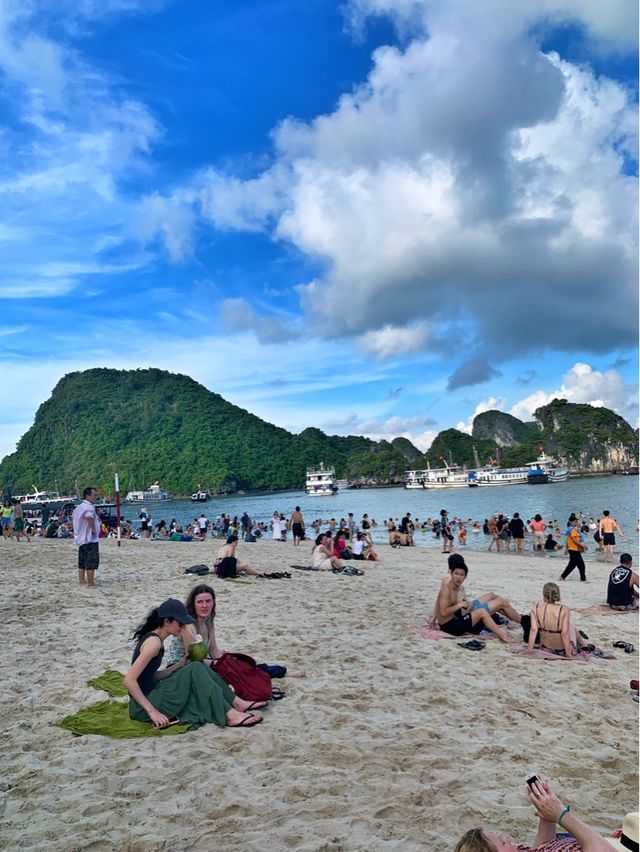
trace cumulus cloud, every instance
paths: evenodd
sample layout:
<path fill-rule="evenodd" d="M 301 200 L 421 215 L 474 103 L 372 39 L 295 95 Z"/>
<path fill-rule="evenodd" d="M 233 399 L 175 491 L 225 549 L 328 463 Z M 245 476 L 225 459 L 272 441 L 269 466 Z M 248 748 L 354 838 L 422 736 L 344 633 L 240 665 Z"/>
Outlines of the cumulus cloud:
<path fill-rule="evenodd" d="M 198 178 L 199 213 L 217 229 L 261 229 L 323 263 L 324 274 L 298 288 L 308 327 L 320 335 L 354 336 L 361 351 L 382 358 L 425 350 L 440 351 L 452 325 L 477 341 L 472 357 L 500 360 L 535 349 L 602 351 L 633 344 L 636 336 L 636 179 L 625 172 L 625 162 L 636 157 L 636 110 L 633 93 L 614 81 L 540 50 L 534 34 L 554 23 L 578 23 L 590 37 L 626 49 L 636 30 L 630 24 L 630 3 L 614 2 L 609 18 L 598 3 L 563 0 L 476 3 L 468 0 L 357 0 L 348 7 L 353 20 L 376 14 L 390 15 L 410 34 L 405 47 L 382 46 L 375 51 L 368 80 L 342 96 L 333 111 L 307 122 L 289 118 L 274 129 L 274 164 L 248 181 L 213 169 Z M 605 288 L 616 293 L 617 308 L 604 324 L 592 306 Z M 550 307 L 532 335 L 529 314 L 522 304 Z M 348 291 L 349 311 L 342 309 Z"/>
<path fill-rule="evenodd" d="M 367 332 L 357 339 L 358 347 L 363 353 L 377 358 L 384 359 L 392 356 L 412 354 L 424 350 L 427 346 L 430 336 L 429 326 L 425 323 L 420 323 L 405 328 L 386 325 L 379 329 Z"/>
<path fill-rule="evenodd" d="M 446 389 L 451 390 L 483 383 L 501 375 L 500 371 L 489 363 L 486 358 L 480 357 L 475 357 L 465 361 L 449 376 Z"/>
<path fill-rule="evenodd" d="M 638 387 L 625 382 L 624 378 L 615 370 L 599 371 L 584 363 L 577 363 L 565 373 L 561 386 L 549 393 L 538 391 L 519 401 L 508 412 L 522 420 L 530 420 L 534 411 L 538 408 L 549 403 L 555 398 L 563 398 L 573 403 L 586 403 L 598 407 L 604 407 L 614 410 L 633 425 L 637 425 L 638 413 Z"/>

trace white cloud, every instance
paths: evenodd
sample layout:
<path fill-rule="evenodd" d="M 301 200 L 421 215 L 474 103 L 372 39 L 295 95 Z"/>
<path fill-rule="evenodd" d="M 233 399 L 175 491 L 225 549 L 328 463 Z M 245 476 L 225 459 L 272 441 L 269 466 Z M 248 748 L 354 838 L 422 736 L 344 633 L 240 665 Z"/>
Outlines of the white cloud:
<path fill-rule="evenodd" d="M 64 5 L 4 2 L 0 4 L 0 75 L 3 80 L 2 97 L 10 100 L 17 119 L 0 133 L 4 156 L 0 160 L 0 217 L 13 224 L 0 235 L 3 241 L 0 268 L 5 297 L 55 297 L 77 287 L 89 270 L 98 273 L 115 273 L 147 263 L 150 259 L 130 243 L 132 226 L 137 216 L 136 199 L 131 200 L 122 184 L 147 169 L 147 159 L 162 130 L 145 105 L 120 95 L 110 80 L 88 65 L 67 39 L 42 34 L 52 19 L 38 14 L 44 10 L 64 19 Z M 75 20 L 83 14 L 69 3 L 67 13 Z M 121 10 L 126 3 L 105 3 L 106 9 Z"/>
<path fill-rule="evenodd" d="M 316 334 L 355 336 L 362 350 L 379 358 L 429 348 L 438 352 L 453 323 L 478 341 L 465 355 L 503 359 L 532 349 L 604 351 L 634 342 L 636 335 L 636 179 L 624 173 L 624 156 L 635 151 L 635 96 L 622 85 L 538 50 L 531 31 L 561 21 L 580 21 L 595 38 L 629 44 L 629 9 L 615 2 L 610 20 L 594 2 L 471 2 L 467 0 L 364 0 L 350 4 L 353 15 L 388 14 L 414 34 L 405 49 L 385 46 L 374 52 L 371 74 L 354 92 L 343 94 L 334 111 L 307 122 L 287 119 L 274 130 L 274 165 L 248 181 L 213 170 L 200 177 L 200 212 L 216 228 L 262 229 L 324 263 L 324 275 L 298 288 L 309 326 Z M 604 284 L 616 293 L 617 309 L 605 324 L 592 308 Z M 538 305 L 554 305 L 532 336 L 529 313 L 519 307 L 534 297 Z"/>
<path fill-rule="evenodd" d="M 361 352 L 377 358 L 384 359 L 392 356 L 412 354 L 424 350 L 429 342 L 431 332 L 428 324 L 423 322 L 405 328 L 386 325 L 379 329 L 367 332 L 358 338 L 357 345 Z"/>
<path fill-rule="evenodd" d="M 549 403 L 555 398 L 563 398 L 572 403 L 587 403 L 594 406 L 609 408 L 622 416 L 633 425 L 637 425 L 638 415 L 638 387 L 626 382 L 620 373 L 615 370 L 599 371 L 584 363 L 575 363 L 572 368 L 565 373 L 561 385 L 555 390 L 549 393 L 538 391 L 517 402 L 508 412 L 522 420 L 530 420 L 534 411 L 538 408 Z"/>

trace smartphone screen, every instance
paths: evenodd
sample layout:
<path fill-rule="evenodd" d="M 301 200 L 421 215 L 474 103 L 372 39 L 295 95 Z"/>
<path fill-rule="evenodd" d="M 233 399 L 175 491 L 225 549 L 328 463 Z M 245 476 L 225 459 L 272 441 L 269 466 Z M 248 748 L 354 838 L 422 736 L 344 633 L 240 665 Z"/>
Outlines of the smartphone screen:
<path fill-rule="evenodd" d="M 538 782 L 539 781 L 538 776 L 534 773 L 530 773 L 526 778 L 525 780 L 527 784 L 531 787 L 532 786 L 534 782 Z"/>
<path fill-rule="evenodd" d="M 178 717 L 174 716 L 169 718 L 169 726 L 180 724 L 180 720 Z"/>

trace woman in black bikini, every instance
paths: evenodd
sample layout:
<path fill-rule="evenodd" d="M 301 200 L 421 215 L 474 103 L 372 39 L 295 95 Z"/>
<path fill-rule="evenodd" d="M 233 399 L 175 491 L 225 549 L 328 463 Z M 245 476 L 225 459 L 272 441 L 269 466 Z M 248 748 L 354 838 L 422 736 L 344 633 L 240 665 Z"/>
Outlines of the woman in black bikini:
<path fill-rule="evenodd" d="M 569 607 L 560 603 L 560 590 L 556 583 L 550 582 L 543 585 L 543 601 L 535 604 L 530 613 L 531 621 L 531 629 L 528 642 L 528 647 L 531 651 L 539 634 L 540 647 L 555 652 L 564 652 L 567 657 L 575 656 L 580 647 L 577 631 L 570 623 Z"/>

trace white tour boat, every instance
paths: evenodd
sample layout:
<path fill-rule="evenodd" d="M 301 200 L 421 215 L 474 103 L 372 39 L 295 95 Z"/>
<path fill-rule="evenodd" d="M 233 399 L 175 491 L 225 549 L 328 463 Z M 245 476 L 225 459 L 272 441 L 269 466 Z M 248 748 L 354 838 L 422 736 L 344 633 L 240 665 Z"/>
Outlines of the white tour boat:
<path fill-rule="evenodd" d="M 441 468 L 437 468 L 431 469 L 429 465 L 426 470 L 414 470 L 406 471 L 404 477 L 404 487 L 408 489 L 415 489 L 419 488 L 428 489 L 437 489 L 459 487 L 469 487 L 469 482 L 470 472 L 461 468 L 457 465 L 449 465 L 444 461 L 445 466 Z"/>
<path fill-rule="evenodd" d="M 521 468 L 509 468 L 505 469 L 497 468 L 487 468 L 473 472 L 471 484 L 477 486 L 498 486 L 526 484 L 528 480 L 528 468 L 525 467 Z"/>
<path fill-rule="evenodd" d="M 157 480 L 155 483 L 150 486 L 148 490 L 140 491 L 129 491 L 125 497 L 125 502 L 130 503 L 141 503 L 163 501 L 167 501 L 173 498 L 168 492 L 161 489 Z"/>
<path fill-rule="evenodd" d="M 326 468 L 322 461 L 318 467 L 308 468 L 306 478 L 305 491 L 308 496 L 330 496 L 336 493 L 338 490 L 336 483 L 334 468 Z"/>
<path fill-rule="evenodd" d="M 556 460 L 546 456 L 542 448 L 541 454 L 535 462 L 527 463 L 528 474 L 527 481 L 531 484 L 545 484 L 549 482 L 557 482 L 567 480 L 569 472 L 567 467 L 558 466 Z"/>
<path fill-rule="evenodd" d="M 207 502 L 209 498 L 209 493 L 206 491 L 198 490 L 191 495 L 191 502 Z"/>

